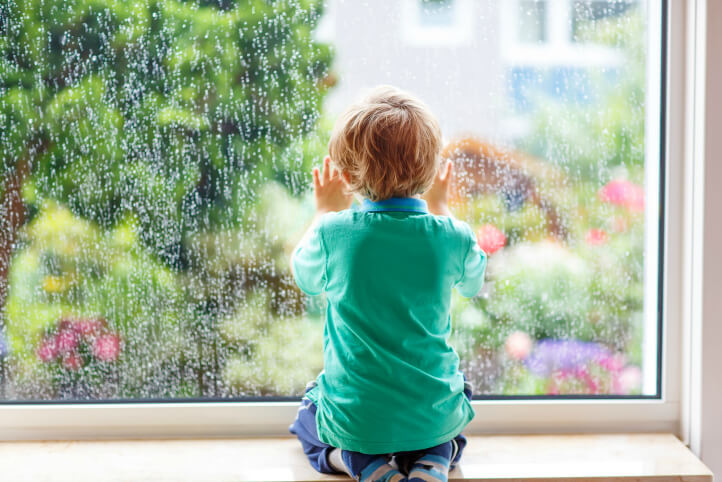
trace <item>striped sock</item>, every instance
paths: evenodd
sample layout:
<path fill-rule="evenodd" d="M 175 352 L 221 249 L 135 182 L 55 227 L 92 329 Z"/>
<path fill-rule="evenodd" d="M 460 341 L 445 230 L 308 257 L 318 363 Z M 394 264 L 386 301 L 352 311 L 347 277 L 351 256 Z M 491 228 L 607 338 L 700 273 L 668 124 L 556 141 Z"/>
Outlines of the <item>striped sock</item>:
<path fill-rule="evenodd" d="M 406 478 L 397 470 L 387 463 L 383 457 L 379 457 L 362 470 L 358 478 L 359 482 L 406 482 Z"/>
<path fill-rule="evenodd" d="M 411 468 L 408 475 L 408 482 L 447 482 L 450 462 L 452 453 L 454 450 L 454 444 L 447 442 L 431 449 L 417 460 Z"/>
<path fill-rule="evenodd" d="M 419 459 L 414 465 L 408 475 L 408 482 L 447 482 L 448 478 L 449 464 L 449 460 L 439 455 L 426 454 Z"/>
<path fill-rule="evenodd" d="M 362 482 L 405 482 L 406 478 L 397 470 L 388 463 L 386 457 L 382 455 L 375 456 L 346 451 L 336 448 L 329 452 L 328 459 L 330 466 L 339 472 L 344 472 L 353 478 Z"/>

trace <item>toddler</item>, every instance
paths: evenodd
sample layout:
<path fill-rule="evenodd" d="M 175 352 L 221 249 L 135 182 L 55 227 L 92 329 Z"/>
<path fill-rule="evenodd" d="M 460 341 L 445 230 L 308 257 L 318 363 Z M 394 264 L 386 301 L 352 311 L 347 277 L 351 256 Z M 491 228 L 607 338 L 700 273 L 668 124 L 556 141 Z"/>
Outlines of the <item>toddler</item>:
<path fill-rule="evenodd" d="M 449 344 L 451 291 L 454 286 L 464 297 L 476 296 L 482 285 L 486 259 L 468 225 L 451 217 L 447 203 L 452 164 L 440 166 L 441 134 L 438 123 L 424 104 L 403 91 L 387 86 L 377 88 L 361 102 L 350 107 L 337 121 L 322 168 L 313 170 L 317 215 L 293 253 L 291 265 L 297 285 L 309 295 L 326 294 L 327 312 L 324 333 L 324 369 L 309 386 L 290 431 L 298 437 L 314 469 L 324 473 L 345 473 L 361 481 L 447 480 L 448 471 L 457 463 L 467 440 L 460 433 L 475 415 L 469 401 L 472 393 L 459 369 L 459 357 Z M 353 193 L 365 198 L 358 209 L 351 209 Z"/>

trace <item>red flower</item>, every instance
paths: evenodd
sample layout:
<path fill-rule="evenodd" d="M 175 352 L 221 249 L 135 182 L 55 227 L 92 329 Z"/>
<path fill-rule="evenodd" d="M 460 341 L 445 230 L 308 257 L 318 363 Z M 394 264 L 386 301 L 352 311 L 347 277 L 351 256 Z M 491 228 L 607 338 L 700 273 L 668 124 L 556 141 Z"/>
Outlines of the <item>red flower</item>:
<path fill-rule="evenodd" d="M 62 362 L 64 367 L 71 370 L 77 370 L 82 367 L 82 361 L 81 357 L 73 353 L 64 356 Z"/>
<path fill-rule="evenodd" d="M 96 341 L 93 347 L 93 355 L 98 359 L 102 361 L 113 361 L 118 358 L 120 351 L 120 339 L 117 335 L 107 334 L 99 337 Z"/>
<path fill-rule="evenodd" d="M 44 362 L 50 362 L 54 360 L 58 354 L 55 338 L 45 338 L 37 350 L 36 355 Z"/>
<path fill-rule="evenodd" d="M 585 237 L 586 244 L 593 245 L 600 245 L 605 244 L 608 240 L 608 236 L 606 231 L 599 229 L 589 229 Z"/>
<path fill-rule="evenodd" d="M 58 353 L 62 355 L 72 352 L 78 345 L 79 340 L 77 335 L 74 331 L 68 330 L 63 330 L 58 333 L 55 337 L 55 342 Z"/>
<path fill-rule="evenodd" d="M 480 248 L 488 255 L 490 255 L 496 252 L 505 246 L 506 242 L 506 237 L 502 231 L 495 226 L 490 224 L 485 224 L 477 230 L 477 241 Z"/>
<path fill-rule="evenodd" d="M 598 194 L 601 201 L 624 207 L 633 212 L 642 212 L 644 209 L 645 198 L 644 188 L 627 180 L 613 180 L 601 188 Z"/>

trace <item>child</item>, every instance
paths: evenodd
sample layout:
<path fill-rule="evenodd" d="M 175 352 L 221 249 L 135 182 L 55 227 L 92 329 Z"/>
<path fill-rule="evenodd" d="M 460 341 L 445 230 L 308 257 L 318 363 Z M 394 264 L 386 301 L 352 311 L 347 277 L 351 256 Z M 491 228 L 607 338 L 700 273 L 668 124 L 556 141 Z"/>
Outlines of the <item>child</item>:
<path fill-rule="evenodd" d="M 468 225 L 452 218 L 446 203 L 452 163 L 440 170 L 441 133 L 437 122 L 424 104 L 403 91 L 386 86 L 375 89 L 365 100 L 349 108 L 337 121 L 321 171 L 313 169 L 317 216 L 292 255 L 292 268 L 297 285 L 310 296 L 325 293 L 328 305 L 324 336 L 324 369 L 309 386 L 290 431 L 298 437 L 313 467 L 323 473 L 345 472 L 358 480 L 398 481 L 405 480 L 447 480 L 448 470 L 458 461 L 466 441 L 461 432 L 475 414 L 469 402 L 471 392 L 458 368 L 460 359 L 449 344 L 451 291 L 454 286 L 466 297 L 474 297 L 482 286 L 486 258 Z M 365 198 L 359 209 L 350 210 L 353 192 Z"/>

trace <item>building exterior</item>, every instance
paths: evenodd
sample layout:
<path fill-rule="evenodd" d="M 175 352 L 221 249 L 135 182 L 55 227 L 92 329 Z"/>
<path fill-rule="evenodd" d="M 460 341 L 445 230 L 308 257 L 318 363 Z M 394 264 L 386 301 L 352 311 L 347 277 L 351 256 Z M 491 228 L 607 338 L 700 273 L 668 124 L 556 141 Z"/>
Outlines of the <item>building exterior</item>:
<path fill-rule="evenodd" d="M 509 141 L 525 133 L 532 106 L 528 93 L 536 89 L 556 97 L 564 97 L 584 83 L 579 73 L 590 67 L 613 70 L 620 62 L 620 54 L 614 49 L 582 42 L 579 33 L 581 22 L 619 14 L 631 6 L 633 2 L 574 0 L 515 0 L 493 1 L 471 0 L 327 0 L 326 12 L 317 33 L 319 39 L 331 42 L 336 49 L 335 68 L 339 81 L 327 101 L 327 110 L 335 116 L 364 90 L 379 84 L 392 84 L 412 92 L 427 102 L 440 121 L 446 138 L 467 134 L 476 134 L 492 140 Z"/>

